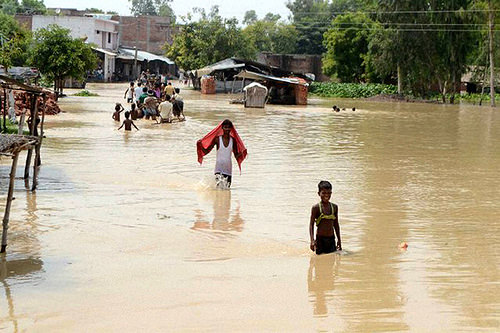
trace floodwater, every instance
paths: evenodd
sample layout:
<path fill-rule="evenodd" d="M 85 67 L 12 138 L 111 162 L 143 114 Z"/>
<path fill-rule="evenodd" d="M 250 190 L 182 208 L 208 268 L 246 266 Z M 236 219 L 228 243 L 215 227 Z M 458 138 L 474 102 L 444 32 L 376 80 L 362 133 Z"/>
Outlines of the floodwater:
<path fill-rule="evenodd" d="M 144 120 L 135 121 L 140 130 L 124 133 L 111 118 L 115 102 L 122 102 L 125 85 L 89 85 L 100 97 L 67 97 L 60 104 L 65 113 L 47 118 L 39 185 L 36 193 L 25 192 L 22 179 L 18 179 L 10 221 L 8 254 L 0 259 L 0 332 L 149 332 L 182 331 L 374 332 L 379 331 L 446 332 L 500 331 L 499 279 L 500 155 L 500 110 L 473 106 L 451 106 L 312 99 L 309 107 L 277 106 L 249 110 L 228 103 L 229 95 L 205 96 L 184 90 L 186 123 L 156 125 Z M 240 176 L 235 163 L 232 190 L 214 190 L 212 176 L 216 153 L 209 154 L 201 167 L 197 164 L 195 142 L 225 118 L 231 118 L 250 151 Z M 325 178 L 333 183 L 332 201 L 338 204 L 344 253 L 316 256 L 309 250 L 308 227 L 311 206 L 319 201 L 316 184 Z M 0 161 L 1 203 L 4 208 L 10 160 Z M 329 110 L 333 104 L 358 110 L 334 113 Z M 406 251 L 397 248 L 403 240 L 410 245 Z"/>

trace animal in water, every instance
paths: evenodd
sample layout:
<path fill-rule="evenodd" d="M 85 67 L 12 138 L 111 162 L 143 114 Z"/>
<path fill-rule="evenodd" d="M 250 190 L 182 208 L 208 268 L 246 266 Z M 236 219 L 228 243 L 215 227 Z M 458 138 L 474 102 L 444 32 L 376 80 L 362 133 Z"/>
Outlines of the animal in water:
<path fill-rule="evenodd" d="M 346 111 L 346 108 L 342 108 L 342 111 Z"/>
<path fill-rule="evenodd" d="M 340 111 L 340 108 L 339 108 L 335 105 L 332 107 L 333 111 L 338 112 Z"/>
<path fill-rule="evenodd" d="M 352 111 L 356 111 L 356 108 L 354 107 L 353 106 Z"/>
<path fill-rule="evenodd" d="M 408 247 L 408 243 L 404 242 L 402 242 L 399 244 L 399 248 L 402 250 L 406 250 Z"/>

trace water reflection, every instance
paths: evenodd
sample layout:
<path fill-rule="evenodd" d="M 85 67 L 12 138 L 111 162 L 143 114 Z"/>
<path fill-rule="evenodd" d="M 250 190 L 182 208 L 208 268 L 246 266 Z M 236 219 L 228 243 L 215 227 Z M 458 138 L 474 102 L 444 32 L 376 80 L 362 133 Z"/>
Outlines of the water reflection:
<path fill-rule="evenodd" d="M 195 210 L 196 220 L 192 228 L 194 230 L 203 230 L 232 231 L 239 232 L 243 231 L 244 222 L 240 214 L 240 205 L 239 200 L 236 207 L 232 216 L 231 215 L 231 190 L 212 190 L 204 193 L 205 198 L 212 202 L 213 210 L 213 218 L 211 223 L 205 216 L 202 210 Z"/>
<path fill-rule="evenodd" d="M 318 256 L 314 255 L 311 257 L 308 272 L 308 291 L 311 297 L 313 297 L 313 308 L 315 316 L 327 316 L 329 312 L 328 305 L 332 301 L 333 297 L 334 284 L 336 276 L 337 276 L 341 258 L 341 256 L 337 254 L 327 254 Z"/>
<path fill-rule="evenodd" d="M 15 313 L 15 304 L 10 285 L 9 280 L 15 281 L 19 279 L 30 279 L 32 275 L 42 270 L 43 266 L 42 260 L 35 258 L 12 260 L 7 259 L 6 255 L 0 255 L 0 281 L 3 287 L 5 294 L 5 299 L 7 304 L 8 310 L 7 314 L 0 312 L 0 316 L 5 318 L 12 323 L 12 332 L 19 332 L 17 315 Z M 0 326 L 0 330 L 6 327 Z"/>

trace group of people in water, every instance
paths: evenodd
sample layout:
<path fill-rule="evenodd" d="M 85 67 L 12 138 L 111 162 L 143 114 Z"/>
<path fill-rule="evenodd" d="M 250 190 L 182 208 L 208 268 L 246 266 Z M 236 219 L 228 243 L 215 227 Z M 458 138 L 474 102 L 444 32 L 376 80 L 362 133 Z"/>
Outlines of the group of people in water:
<path fill-rule="evenodd" d="M 174 121 L 183 121 L 186 119 L 184 113 L 184 101 L 179 88 L 174 88 L 171 82 L 164 84 L 157 82 L 149 82 L 143 83 L 141 79 L 137 83 L 132 81 L 123 95 L 130 107 L 130 111 L 125 112 L 125 119 L 119 129 L 125 126 L 125 130 L 131 130 L 133 125 L 137 130 L 137 127 L 133 124 L 133 120 L 142 118 L 151 119 L 159 123 L 171 123 Z M 120 116 L 121 112 L 125 111 L 121 103 L 116 103 L 115 110 L 112 116 L 114 120 L 120 122 Z"/>
<path fill-rule="evenodd" d="M 151 90 L 149 86 L 143 87 L 140 80 L 135 88 L 135 83 L 131 82 L 124 96 L 131 105 L 131 111 L 125 112 L 125 120 L 119 129 L 131 130 L 133 126 L 138 130 L 132 120 L 143 117 L 155 120 L 159 117 L 159 123 L 166 122 L 171 123 L 176 116 L 178 121 L 186 120 L 183 111 L 183 101 L 178 88 L 174 88 L 170 82 L 159 89 Z M 198 161 L 201 165 L 204 156 L 210 153 L 216 147 L 217 154 L 214 172 L 217 186 L 229 189 L 232 182 L 232 156 L 233 154 L 241 171 L 241 163 L 247 158 L 247 149 L 230 119 L 226 119 L 201 139 L 197 141 L 197 149 Z M 332 184 L 326 180 L 318 183 L 318 195 L 321 201 L 312 207 L 309 224 L 310 249 L 317 254 L 329 253 L 342 250 L 340 231 L 338 219 L 338 206 L 330 201 L 332 193 Z M 125 110 L 121 104 L 117 103 L 113 117 L 115 121 L 120 121 L 120 113 Z M 339 111 L 335 105 L 334 111 Z M 316 234 L 313 230 L 316 225 Z"/>

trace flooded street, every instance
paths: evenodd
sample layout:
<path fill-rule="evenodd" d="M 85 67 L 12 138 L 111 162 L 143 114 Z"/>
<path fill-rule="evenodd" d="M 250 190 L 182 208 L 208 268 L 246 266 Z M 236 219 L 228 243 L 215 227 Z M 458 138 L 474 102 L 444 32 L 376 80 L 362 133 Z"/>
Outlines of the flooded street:
<path fill-rule="evenodd" d="M 146 120 L 134 121 L 141 131 L 123 132 L 111 117 L 116 102 L 124 103 L 123 96 L 127 84 L 87 86 L 100 97 L 66 97 L 59 102 L 65 113 L 47 118 L 38 192 L 25 192 L 23 180 L 18 177 L 12 206 L 7 255 L 0 258 L 0 332 L 148 332 L 189 331 L 370 332 L 381 331 L 444 332 L 498 331 L 500 326 L 499 278 L 500 154 L 500 111 L 486 107 L 312 99 L 308 107 L 271 105 L 262 110 L 229 104 L 230 95 L 202 96 L 197 92 L 184 90 L 186 123 L 156 125 Z M 231 191 L 213 189 L 214 151 L 205 158 L 202 167 L 197 163 L 196 142 L 226 117 L 233 121 L 248 150 L 248 159 L 243 162 L 241 176 L 234 161 Z M 333 185 L 332 201 L 338 205 L 344 254 L 315 256 L 309 249 L 308 226 L 311 206 L 318 202 L 317 182 L 329 179 Z M 10 159 L 0 160 L 1 212 L 5 206 Z M 333 104 L 357 111 L 330 112 Z M 17 175 L 21 177 L 26 154 L 22 154 Z M 403 240 L 410 244 L 406 252 L 397 247 Z"/>

